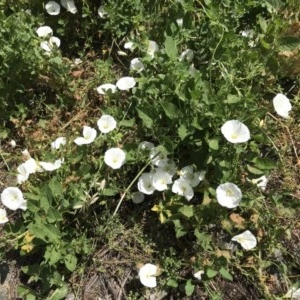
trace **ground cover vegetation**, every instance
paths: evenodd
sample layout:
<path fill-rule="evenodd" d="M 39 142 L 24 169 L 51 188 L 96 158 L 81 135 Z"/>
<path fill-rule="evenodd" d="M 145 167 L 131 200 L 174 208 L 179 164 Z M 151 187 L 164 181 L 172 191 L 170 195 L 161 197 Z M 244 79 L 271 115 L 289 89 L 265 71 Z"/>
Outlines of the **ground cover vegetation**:
<path fill-rule="evenodd" d="M 0 108 L 1 200 L 0 217 L 1 229 L 0 242 L 2 262 L 15 261 L 19 271 L 17 294 L 22 299 L 270 299 L 295 298 L 300 287 L 299 154 L 299 58 L 300 36 L 299 6 L 297 0 L 155 1 L 129 0 L 83 1 L 18 1 L 0 0 L 1 30 Z"/>

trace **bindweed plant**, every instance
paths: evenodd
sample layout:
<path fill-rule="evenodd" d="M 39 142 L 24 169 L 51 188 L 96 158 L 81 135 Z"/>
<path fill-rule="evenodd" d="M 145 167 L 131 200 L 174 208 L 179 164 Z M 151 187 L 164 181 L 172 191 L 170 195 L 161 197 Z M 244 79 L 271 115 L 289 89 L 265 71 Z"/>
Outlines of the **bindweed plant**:
<path fill-rule="evenodd" d="M 290 89 L 283 84 L 277 72 L 281 67 L 276 58 L 284 47 L 292 47 L 291 39 L 282 38 L 286 25 L 281 18 L 289 5 L 279 1 L 201 1 L 183 1 L 151 3 L 109 0 L 100 4 L 95 1 L 50 1 L 32 6 L 32 15 L 24 12 L 14 12 L 10 16 L 2 15 L 5 25 L 0 34 L 6 35 L 12 29 L 21 33 L 8 39 L 10 44 L 20 44 L 17 55 L 9 46 L 2 54 L 4 58 L 3 81 L 3 112 L 9 116 L 12 112 L 7 100 L 12 96 L 13 84 L 18 83 L 23 92 L 32 86 L 30 82 L 42 77 L 55 95 L 52 105 L 45 104 L 48 114 L 65 109 L 70 98 L 75 101 L 58 126 L 53 126 L 53 116 L 44 116 L 37 122 L 47 137 L 39 143 L 26 141 L 23 146 L 30 145 L 12 172 L 17 182 L 6 185 L 1 194 L 0 222 L 4 224 L 3 253 L 15 250 L 26 260 L 21 269 L 27 280 L 19 289 L 20 296 L 26 299 L 43 298 L 64 299 L 70 291 L 69 278 L 84 275 L 85 269 L 95 265 L 95 271 L 110 269 L 99 257 L 99 252 L 125 253 L 116 247 L 123 234 L 129 240 L 121 245 L 135 250 L 127 254 L 130 267 L 137 265 L 139 270 L 135 275 L 143 286 L 151 289 L 157 287 L 178 297 L 198 295 L 201 289 L 211 294 L 210 281 L 222 279 L 232 281 L 242 274 L 259 281 L 261 288 L 258 297 L 270 297 L 261 273 L 277 262 L 272 254 L 291 225 L 277 226 L 276 217 L 282 218 L 283 197 L 268 188 L 271 176 L 283 161 L 274 138 L 274 123 L 292 125 L 295 100 L 289 96 Z M 130 237 L 122 225 L 140 223 L 139 234 Z M 24 40 L 32 48 L 30 52 L 24 49 Z M 80 90 L 83 86 L 88 91 L 86 96 Z M 24 110 L 23 120 L 31 115 Z M 22 18 L 23 22 L 16 24 L 15 18 Z M 294 154 L 298 156 L 292 139 Z M 289 214 L 296 209 L 291 205 Z"/>

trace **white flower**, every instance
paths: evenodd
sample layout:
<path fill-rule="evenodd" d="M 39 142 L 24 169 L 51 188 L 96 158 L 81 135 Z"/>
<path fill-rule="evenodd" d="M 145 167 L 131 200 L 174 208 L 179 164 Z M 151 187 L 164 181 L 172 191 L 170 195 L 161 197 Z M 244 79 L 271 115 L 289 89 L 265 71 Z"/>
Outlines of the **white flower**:
<path fill-rule="evenodd" d="M 267 184 L 269 180 L 265 175 L 262 176 L 256 179 L 252 179 L 251 182 L 256 185 L 257 185 L 257 187 L 264 191 L 266 188 Z"/>
<path fill-rule="evenodd" d="M 158 45 L 155 41 L 149 40 L 148 45 L 147 52 L 148 56 L 149 54 L 153 59 L 155 55 L 155 51 L 156 53 L 159 49 Z"/>
<path fill-rule="evenodd" d="M 295 288 L 297 287 L 292 287 L 292 288 L 288 290 L 288 291 L 282 298 L 283 300 L 283 298 L 287 299 L 285 298 L 290 299 L 294 299 L 299 300 L 300 298 L 300 289 Z"/>
<path fill-rule="evenodd" d="M 15 140 L 11 140 L 9 143 L 12 148 L 15 148 L 16 146 L 16 141 Z"/>
<path fill-rule="evenodd" d="M 245 125 L 241 122 L 237 120 L 230 120 L 226 122 L 225 122 L 223 126 L 221 127 L 221 131 L 224 136 L 229 142 L 234 143 L 242 143 L 248 141 L 250 138 L 250 132 L 247 126 Z"/>
<path fill-rule="evenodd" d="M 52 31 L 51 27 L 47 26 L 43 26 L 39 27 L 36 31 L 36 32 L 39 37 L 44 37 L 48 35 L 51 36 L 53 33 L 53 29 Z"/>
<path fill-rule="evenodd" d="M 128 49 L 132 51 L 133 49 L 134 51 L 134 43 L 130 41 L 128 43 L 127 41 L 124 45 L 124 49 Z"/>
<path fill-rule="evenodd" d="M 194 51 L 190 49 L 187 49 L 181 53 L 180 57 L 180 61 L 184 61 L 191 62 L 193 60 L 194 56 Z"/>
<path fill-rule="evenodd" d="M 27 160 L 31 158 L 31 156 L 28 150 L 29 149 L 25 149 L 22 151 L 23 159 L 26 160 Z"/>
<path fill-rule="evenodd" d="M 138 148 L 144 150 L 146 149 L 151 150 L 153 147 L 154 149 L 154 144 L 150 142 L 146 141 L 142 141 L 141 143 L 140 141 Z"/>
<path fill-rule="evenodd" d="M 144 197 L 144 193 L 140 192 L 134 192 L 132 195 L 132 199 L 133 203 L 138 204 L 144 201 L 145 195 Z"/>
<path fill-rule="evenodd" d="M 51 15 L 58 15 L 60 12 L 60 6 L 57 2 L 53 1 L 49 1 L 45 6 L 45 8 L 48 14 Z"/>
<path fill-rule="evenodd" d="M 253 249 L 257 244 L 257 241 L 255 236 L 248 230 L 247 230 L 242 233 L 233 237 L 231 240 L 240 243 L 243 248 L 247 250 Z"/>
<path fill-rule="evenodd" d="M 27 160 L 22 164 L 25 168 L 29 174 L 33 174 L 37 172 L 42 172 L 43 170 L 39 164 L 35 159 L 31 158 Z"/>
<path fill-rule="evenodd" d="M 6 187 L 1 194 L 1 200 L 3 205 L 11 210 L 15 210 L 14 211 L 18 209 L 26 210 L 27 208 L 27 202 L 23 197 L 23 195 L 20 189 L 16 187 Z"/>
<path fill-rule="evenodd" d="M 167 156 L 163 151 L 164 150 L 160 150 L 159 147 L 155 147 L 150 150 L 150 155 L 151 163 L 156 166 L 159 167 L 165 167 L 169 160 Z"/>
<path fill-rule="evenodd" d="M 77 13 L 77 9 L 75 5 L 73 0 L 61 0 L 61 4 L 65 9 L 73 14 Z"/>
<path fill-rule="evenodd" d="M 61 159 L 56 160 L 54 163 L 45 162 L 41 162 L 43 161 L 39 162 L 39 163 L 44 170 L 49 171 L 53 171 L 61 167 L 61 166 L 63 162 L 63 160 Z"/>
<path fill-rule="evenodd" d="M 179 195 L 184 196 L 188 201 L 192 199 L 194 195 L 194 193 L 193 189 L 191 186 L 188 181 L 180 178 L 180 179 L 175 180 L 172 187 L 172 192 Z"/>
<path fill-rule="evenodd" d="M 82 60 L 79 58 L 75 58 L 74 61 L 74 65 L 78 65 L 82 63 Z"/>
<path fill-rule="evenodd" d="M 205 171 L 195 172 L 193 166 L 187 166 L 183 168 L 182 168 L 179 173 L 180 177 L 181 178 L 187 181 L 188 181 L 191 186 L 191 187 L 195 187 L 204 179 Z"/>
<path fill-rule="evenodd" d="M 217 200 L 220 205 L 229 208 L 234 208 L 238 206 L 242 198 L 242 193 L 241 191 L 235 184 L 227 182 L 227 183 L 222 184 L 217 187 L 216 192 Z"/>
<path fill-rule="evenodd" d="M 102 115 L 98 121 L 97 120 L 97 124 L 99 129 L 102 133 L 107 133 L 115 129 L 117 124 L 116 120 L 111 116 L 109 115 Z"/>
<path fill-rule="evenodd" d="M 154 193 L 155 189 L 153 185 L 153 173 L 142 173 L 140 177 L 139 176 L 138 185 L 138 190 L 143 193 L 149 195 Z"/>
<path fill-rule="evenodd" d="M 60 146 L 62 146 L 66 144 L 66 138 L 64 137 L 58 137 L 55 141 L 51 143 L 51 145 L 52 149 L 56 149 L 56 150 L 60 148 Z"/>
<path fill-rule="evenodd" d="M 18 184 L 22 184 L 24 182 L 28 179 L 30 174 L 27 169 L 24 163 L 20 165 L 19 165 L 17 169 L 18 174 L 17 175 L 17 182 Z"/>
<path fill-rule="evenodd" d="M 122 149 L 116 148 L 111 148 L 105 152 L 104 159 L 105 163 L 109 166 L 114 169 L 119 169 L 125 162 L 126 155 L 124 151 Z"/>
<path fill-rule="evenodd" d="M 123 56 L 127 56 L 127 53 L 123 51 L 117 51 L 118 55 Z"/>
<path fill-rule="evenodd" d="M 289 118 L 289 112 L 292 108 L 291 104 L 288 98 L 284 95 L 280 93 L 273 98 L 273 102 L 274 108 L 277 114 L 282 117 L 285 118 Z"/>
<path fill-rule="evenodd" d="M 160 169 L 157 169 L 153 176 L 153 185 L 156 190 L 161 191 L 168 189 L 168 187 L 167 185 L 172 183 L 172 176 L 168 173 L 159 168 Z"/>
<path fill-rule="evenodd" d="M 108 14 L 105 9 L 104 5 L 101 5 L 98 10 L 98 14 L 100 17 L 101 18 L 105 18 L 109 15 Z"/>
<path fill-rule="evenodd" d="M 178 18 L 180 19 L 176 19 L 176 22 L 179 27 L 182 27 L 183 25 L 183 18 Z"/>
<path fill-rule="evenodd" d="M 193 274 L 194 278 L 199 279 L 197 280 L 201 280 L 201 275 L 205 273 L 203 270 L 201 270 L 197 271 L 197 272 Z"/>
<path fill-rule="evenodd" d="M 89 144 L 93 142 L 96 137 L 97 133 L 98 132 L 94 129 L 88 126 L 84 126 L 83 129 L 83 137 L 79 137 L 74 140 L 74 142 L 78 145 Z"/>
<path fill-rule="evenodd" d="M 162 167 L 159 168 L 161 169 L 165 172 L 166 172 L 172 176 L 174 176 L 176 174 L 177 168 L 175 162 L 172 160 L 168 159 L 167 163 Z"/>
<path fill-rule="evenodd" d="M 132 77 L 124 77 L 120 78 L 117 82 L 116 85 L 119 90 L 128 90 L 132 88 L 136 85 L 136 82 L 134 78 Z"/>
<path fill-rule="evenodd" d="M 144 70 L 144 65 L 142 61 L 139 58 L 135 58 L 131 60 L 130 65 L 130 70 L 136 71 L 138 72 L 142 72 L 140 71 Z"/>
<path fill-rule="evenodd" d="M 144 286 L 151 288 L 152 288 L 156 287 L 157 283 L 156 280 L 157 266 L 153 265 L 154 264 L 147 263 L 141 267 L 138 274 L 141 282 Z"/>
<path fill-rule="evenodd" d="M 7 213 L 5 209 L 0 208 L 0 224 L 3 224 L 9 221 L 7 217 Z"/>
<path fill-rule="evenodd" d="M 61 43 L 60 39 L 54 36 L 53 36 L 51 37 L 50 37 L 49 41 L 43 41 L 40 43 L 40 47 L 44 50 L 49 53 L 50 52 L 54 49 L 52 48 L 59 48 Z"/>
<path fill-rule="evenodd" d="M 112 94 L 113 92 L 114 94 L 117 90 L 117 89 L 116 85 L 108 83 L 109 84 L 103 84 L 97 87 L 96 89 L 98 93 L 103 95 L 107 92 L 106 91 L 110 90 Z"/>
<path fill-rule="evenodd" d="M 194 66 L 194 64 L 191 64 L 188 71 L 189 71 L 189 73 L 193 78 L 196 74 L 197 70 Z"/>

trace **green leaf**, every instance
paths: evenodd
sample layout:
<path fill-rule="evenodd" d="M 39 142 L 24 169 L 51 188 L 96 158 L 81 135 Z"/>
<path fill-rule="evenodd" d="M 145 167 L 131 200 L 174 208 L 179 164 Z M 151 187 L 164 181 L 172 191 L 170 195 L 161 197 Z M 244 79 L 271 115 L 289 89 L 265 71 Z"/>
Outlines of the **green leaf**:
<path fill-rule="evenodd" d="M 188 280 L 186 283 L 185 288 L 185 292 L 187 296 L 191 296 L 193 294 L 195 287 L 195 285 L 193 285 L 191 280 Z"/>
<path fill-rule="evenodd" d="M 173 220 L 173 222 L 175 226 L 176 239 L 177 238 L 179 238 L 183 236 L 187 233 L 187 229 L 186 231 L 185 229 L 182 225 L 180 220 Z"/>
<path fill-rule="evenodd" d="M 172 287 L 177 288 L 178 286 L 178 285 L 177 281 L 173 279 L 169 279 L 167 283 L 167 285 Z"/>
<path fill-rule="evenodd" d="M 51 224 L 34 224 L 32 223 L 28 225 L 28 228 L 31 233 L 38 238 L 46 242 L 56 242 L 61 238 L 61 234 L 58 229 L 58 228 Z"/>
<path fill-rule="evenodd" d="M 171 58 L 176 58 L 178 56 L 178 52 L 177 49 L 176 44 L 173 38 L 169 36 L 167 36 L 165 42 L 165 48 L 167 55 Z"/>
<path fill-rule="evenodd" d="M 65 299 L 65 298 L 67 295 L 68 294 L 68 290 L 67 285 L 63 285 L 62 287 L 57 288 L 49 298 L 46 299 L 49 300 L 58 300 Z"/>
<path fill-rule="evenodd" d="M 118 189 L 110 188 L 104 188 L 102 192 L 103 195 L 106 196 L 112 196 L 116 195 L 119 191 Z"/>
<path fill-rule="evenodd" d="M 262 16 L 258 16 L 258 21 L 261 28 L 264 34 L 265 32 L 266 34 L 267 28 L 268 26 L 266 21 Z"/>
<path fill-rule="evenodd" d="M 162 107 L 167 117 L 168 117 L 173 120 L 173 119 L 181 117 L 182 115 L 181 111 L 180 111 L 176 105 L 170 102 L 161 102 Z"/>
<path fill-rule="evenodd" d="M 216 139 L 212 139 L 210 140 L 209 140 L 208 144 L 210 149 L 214 150 L 218 150 L 219 148 L 219 141 Z"/>
<path fill-rule="evenodd" d="M 73 255 L 69 254 L 67 256 L 66 254 L 65 260 L 65 264 L 69 271 L 70 270 L 71 272 L 74 271 L 77 265 L 77 257 Z"/>
<path fill-rule="evenodd" d="M 228 95 L 226 100 L 224 102 L 229 104 L 233 104 L 239 102 L 241 101 L 239 100 L 241 100 L 239 96 L 230 94 L 231 95 Z"/>
<path fill-rule="evenodd" d="M 292 51 L 300 46 L 300 39 L 296 37 L 290 36 L 284 36 L 286 37 L 282 37 L 279 41 L 279 51 Z"/>
<path fill-rule="evenodd" d="M 275 162 L 271 160 L 266 158 L 262 158 L 256 157 L 253 161 L 255 165 L 256 168 L 263 170 L 270 170 L 276 168 L 276 162 Z"/>
<path fill-rule="evenodd" d="M 215 277 L 218 273 L 218 272 L 212 269 L 208 269 L 206 272 L 207 277 L 210 278 L 211 278 Z"/>
<path fill-rule="evenodd" d="M 247 170 L 251 173 L 257 175 L 262 175 L 264 172 L 258 169 L 253 167 L 248 164 L 247 165 Z"/>
<path fill-rule="evenodd" d="M 219 271 L 219 272 L 222 276 L 224 278 L 228 280 L 233 281 L 233 277 L 226 269 L 222 267 Z"/>
<path fill-rule="evenodd" d="M 144 124 L 147 128 L 152 128 L 153 122 L 153 120 L 145 113 L 141 110 L 139 109 L 137 109 L 138 115 L 142 120 Z"/>
<path fill-rule="evenodd" d="M 178 129 L 178 135 L 182 141 L 183 140 L 187 137 L 187 136 L 189 133 L 188 129 L 187 128 L 184 124 L 181 124 Z"/>
<path fill-rule="evenodd" d="M 194 210 L 193 206 L 187 205 L 182 206 L 179 210 L 179 212 L 188 218 L 191 218 L 194 214 Z"/>

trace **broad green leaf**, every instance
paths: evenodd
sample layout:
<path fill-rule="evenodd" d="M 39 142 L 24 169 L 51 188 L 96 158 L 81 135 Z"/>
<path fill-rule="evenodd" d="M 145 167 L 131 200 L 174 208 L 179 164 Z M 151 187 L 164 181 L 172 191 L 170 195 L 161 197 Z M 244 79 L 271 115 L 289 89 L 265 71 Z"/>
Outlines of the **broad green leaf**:
<path fill-rule="evenodd" d="M 206 272 L 207 277 L 210 278 L 211 278 L 215 277 L 218 273 L 218 272 L 212 269 L 208 269 Z"/>
<path fill-rule="evenodd" d="M 165 42 L 165 48 L 167 55 L 171 58 L 176 58 L 178 56 L 178 52 L 177 49 L 176 44 L 173 38 L 169 36 L 167 36 Z"/>
<path fill-rule="evenodd" d="M 210 149 L 214 150 L 218 150 L 219 148 L 219 141 L 216 139 L 212 139 L 210 140 L 209 140 L 208 144 Z"/>
<path fill-rule="evenodd" d="M 65 297 L 66 297 L 68 293 L 68 289 L 66 285 L 63 285 L 63 286 L 56 289 L 53 293 L 47 300 L 58 300 L 65 299 Z"/>
<path fill-rule="evenodd" d="M 276 162 L 275 162 L 272 160 L 266 158 L 262 158 L 256 157 L 253 161 L 255 165 L 256 168 L 263 170 L 270 170 L 276 168 Z"/>
<path fill-rule="evenodd" d="M 33 235 L 42 240 L 46 242 L 56 242 L 61 238 L 61 234 L 58 229 L 58 228 L 51 224 L 34 224 L 32 223 L 28 225 L 28 228 Z"/>
<path fill-rule="evenodd" d="M 224 278 L 228 280 L 233 281 L 233 278 L 231 274 L 226 269 L 222 267 L 219 271 L 219 272 L 222 276 Z"/>
<path fill-rule="evenodd" d="M 184 140 L 189 133 L 188 130 L 184 124 L 181 124 L 178 129 L 178 135 L 182 141 L 183 140 Z"/>
<path fill-rule="evenodd" d="M 119 190 L 112 188 L 104 188 L 102 194 L 105 196 L 112 196 L 116 195 L 119 191 Z"/>
<path fill-rule="evenodd" d="M 62 195 L 63 191 L 62 190 L 62 186 L 60 182 L 55 178 L 57 177 L 53 177 L 50 181 L 48 185 L 51 191 L 53 197 L 57 197 Z"/>
<path fill-rule="evenodd" d="M 296 37 L 290 36 L 284 36 L 286 37 L 282 37 L 279 41 L 279 51 L 292 51 L 300 46 L 300 39 Z"/>
<path fill-rule="evenodd" d="M 258 22 L 264 34 L 265 32 L 266 34 L 267 28 L 268 26 L 266 21 L 263 17 L 259 15 L 258 18 Z"/>
<path fill-rule="evenodd" d="M 228 95 L 226 100 L 224 102 L 229 104 L 233 104 L 239 102 L 241 100 L 239 96 L 230 94 L 231 95 Z"/>
<path fill-rule="evenodd" d="M 251 173 L 257 175 L 262 175 L 263 173 L 264 172 L 256 168 L 251 166 L 248 164 L 247 165 L 247 170 Z"/>
<path fill-rule="evenodd" d="M 194 214 L 194 210 L 193 206 L 189 205 L 186 205 L 182 206 L 179 210 L 179 212 L 188 218 L 192 217 Z"/>
<path fill-rule="evenodd" d="M 140 117 L 147 128 L 151 128 L 153 124 L 153 120 L 145 113 L 142 110 L 138 109 L 137 110 L 139 117 Z"/>
<path fill-rule="evenodd" d="M 182 225 L 180 220 L 173 220 L 173 222 L 175 226 L 176 239 L 177 238 L 179 238 L 185 235 L 187 232 L 183 226 Z"/>
<path fill-rule="evenodd" d="M 162 107 L 166 115 L 171 119 L 177 118 L 182 116 L 182 114 L 181 112 L 176 105 L 170 102 L 161 102 Z"/>
<path fill-rule="evenodd" d="M 195 285 L 193 285 L 191 280 L 188 280 L 186 283 L 185 288 L 185 292 L 187 296 L 191 296 L 193 294 L 195 287 Z"/>
<path fill-rule="evenodd" d="M 71 272 L 74 271 L 77 265 L 77 257 L 73 255 L 69 254 L 67 256 L 66 254 L 65 260 L 65 264 L 69 271 L 70 270 Z"/>
<path fill-rule="evenodd" d="M 172 287 L 177 288 L 178 286 L 178 285 L 177 281 L 173 279 L 169 279 L 167 283 L 167 285 Z"/>

